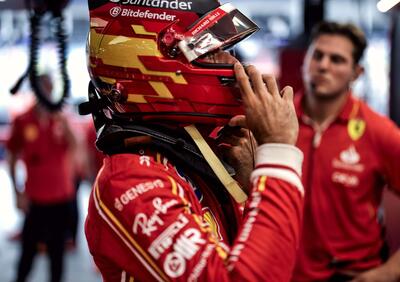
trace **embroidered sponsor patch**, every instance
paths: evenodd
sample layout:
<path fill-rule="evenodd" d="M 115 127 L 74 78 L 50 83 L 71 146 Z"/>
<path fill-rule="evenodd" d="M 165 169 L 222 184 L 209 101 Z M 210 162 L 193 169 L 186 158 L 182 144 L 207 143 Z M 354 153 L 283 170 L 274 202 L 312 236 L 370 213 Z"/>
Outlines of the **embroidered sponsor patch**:
<path fill-rule="evenodd" d="M 193 228 L 186 229 L 182 235 L 180 235 L 173 246 L 173 252 L 169 253 L 166 257 L 164 264 L 164 270 L 167 275 L 173 278 L 176 278 L 182 275 L 186 269 L 186 260 L 190 260 L 200 249 L 200 246 L 205 244 L 207 241 L 200 237 L 202 236 L 201 232 L 197 229 Z"/>
<path fill-rule="evenodd" d="M 359 162 L 360 160 L 360 156 L 356 150 L 355 146 L 353 145 L 354 144 L 350 145 L 348 149 L 341 152 L 340 155 L 340 160 L 344 163 L 351 165 L 353 165 Z"/>
<path fill-rule="evenodd" d="M 143 155 L 139 157 L 139 163 L 140 165 L 150 167 L 150 157 L 145 155 Z"/>
<path fill-rule="evenodd" d="M 355 187 L 359 185 L 359 179 L 357 175 L 339 172 L 334 172 L 332 175 L 332 182 L 339 183 L 347 187 L 351 188 Z"/>
<path fill-rule="evenodd" d="M 242 230 L 237 239 L 237 242 L 231 252 L 229 257 L 229 261 L 228 270 L 230 271 L 234 268 L 234 263 L 239 260 L 240 255 L 243 250 L 253 228 L 254 223 L 258 215 L 259 210 L 258 207 L 261 202 L 261 193 L 258 191 L 253 191 L 252 196 L 252 200 L 248 206 L 249 210 L 248 216 L 246 221 L 244 222 Z"/>
<path fill-rule="evenodd" d="M 353 143 L 348 148 L 340 152 L 339 157 L 340 158 L 334 158 L 332 161 L 332 167 L 338 169 L 343 169 L 355 172 L 363 172 L 364 170 L 364 166 L 361 162 L 360 164 L 361 158 L 361 157 Z"/>
<path fill-rule="evenodd" d="M 122 211 L 124 207 L 125 206 L 135 199 L 149 191 L 150 191 L 156 188 L 164 188 L 164 184 L 162 180 L 158 179 L 155 179 L 157 180 L 140 183 L 132 187 L 127 190 L 122 194 L 114 199 L 114 206 L 118 211 Z"/>
<path fill-rule="evenodd" d="M 32 124 L 28 124 L 24 129 L 24 139 L 25 137 L 26 141 L 31 142 L 35 141 L 38 137 L 39 135 L 39 131 L 36 125 Z"/>
<path fill-rule="evenodd" d="M 366 128 L 366 124 L 364 120 L 360 119 L 350 119 L 347 127 L 348 133 L 350 137 L 353 141 L 356 141 L 362 137 L 364 133 Z"/>
<path fill-rule="evenodd" d="M 184 227 L 186 226 L 189 221 L 183 214 L 178 215 L 178 219 L 169 226 L 153 241 L 148 249 L 149 253 L 156 259 L 159 259 L 161 255 L 165 252 L 165 250 L 172 246 L 173 242 L 173 239 L 178 232 Z"/>
<path fill-rule="evenodd" d="M 144 213 L 138 213 L 135 217 L 132 229 L 134 234 L 138 234 L 139 232 L 150 237 L 152 233 L 157 230 L 159 226 L 163 226 L 164 222 L 159 215 L 166 214 L 169 208 L 174 205 L 178 204 L 178 201 L 174 199 L 167 202 L 163 203 L 161 198 L 158 197 L 153 199 L 153 205 L 155 209 L 151 215 L 148 215 Z"/>

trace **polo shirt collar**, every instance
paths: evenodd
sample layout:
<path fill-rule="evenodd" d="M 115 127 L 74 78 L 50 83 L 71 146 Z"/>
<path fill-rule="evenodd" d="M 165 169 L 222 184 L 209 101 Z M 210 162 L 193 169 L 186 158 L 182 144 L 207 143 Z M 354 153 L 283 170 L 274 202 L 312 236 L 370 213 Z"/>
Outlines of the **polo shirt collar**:
<path fill-rule="evenodd" d="M 357 99 L 353 96 L 351 90 L 350 92 L 349 90 L 347 99 L 343 108 L 341 112 L 337 118 L 335 120 L 339 121 L 348 122 L 350 119 L 355 117 L 358 111 L 358 99 Z M 310 118 L 305 114 L 303 105 L 304 103 L 305 95 L 304 91 L 300 91 L 295 94 L 294 100 L 294 104 L 296 111 L 297 116 L 300 120 L 304 118 L 305 117 Z"/>

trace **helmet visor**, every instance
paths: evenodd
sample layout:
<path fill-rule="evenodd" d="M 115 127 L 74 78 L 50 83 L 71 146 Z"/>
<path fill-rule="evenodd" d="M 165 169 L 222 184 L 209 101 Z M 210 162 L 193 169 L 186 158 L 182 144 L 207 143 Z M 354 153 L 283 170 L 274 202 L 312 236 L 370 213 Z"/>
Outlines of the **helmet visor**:
<path fill-rule="evenodd" d="M 183 39 L 179 42 L 178 46 L 189 62 L 193 61 L 207 53 L 211 52 L 217 49 L 226 49 L 230 47 L 259 30 L 259 27 L 252 21 L 244 15 L 231 4 L 227 3 L 208 13 L 194 23 L 184 35 Z"/>

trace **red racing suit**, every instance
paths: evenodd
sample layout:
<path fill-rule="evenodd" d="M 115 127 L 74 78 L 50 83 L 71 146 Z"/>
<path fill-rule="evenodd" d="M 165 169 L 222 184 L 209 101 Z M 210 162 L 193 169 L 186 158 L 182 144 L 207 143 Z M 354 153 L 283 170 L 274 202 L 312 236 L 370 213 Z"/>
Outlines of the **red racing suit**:
<path fill-rule="evenodd" d="M 85 231 L 90 251 L 102 275 L 105 282 L 126 281 L 157 281 L 289 281 L 294 265 L 299 236 L 303 205 L 303 190 L 299 174 L 301 170 L 302 156 L 301 152 L 293 146 L 278 144 L 268 144 L 258 147 L 256 154 L 256 168 L 250 177 L 253 184 L 252 192 L 241 216 L 232 200 L 220 202 L 214 194 L 216 183 L 211 183 L 192 172 L 179 169 L 165 157 L 153 149 L 144 148 L 128 154 L 118 154 L 106 157 L 96 180 L 90 199 Z"/>
<path fill-rule="evenodd" d="M 366 104 L 354 97 L 349 92 L 349 97 L 340 114 L 327 128 L 320 129 L 314 128 L 312 121 L 304 114 L 302 104 L 305 94 L 300 94 L 295 97 L 295 103 L 300 125 L 300 130 L 297 145 L 304 154 L 302 180 L 305 190 L 304 217 L 300 248 L 293 281 L 327 281 L 332 275 L 349 271 L 359 272 L 375 267 L 382 263 L 381 252 L 383 245 L 382 225 L 378 217 L 378 211 L 381 202 L 383 189 L 386 185 L 396 192 L 400 192 L 400 132 L 396 125 L 387 118 L 372 111 Z"/>

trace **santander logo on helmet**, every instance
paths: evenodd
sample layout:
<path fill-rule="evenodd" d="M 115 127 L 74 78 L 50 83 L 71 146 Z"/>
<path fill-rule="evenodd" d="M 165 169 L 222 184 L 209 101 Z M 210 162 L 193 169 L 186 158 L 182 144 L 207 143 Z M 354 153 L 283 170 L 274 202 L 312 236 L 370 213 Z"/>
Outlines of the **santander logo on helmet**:
<path fill-rule="evenodd" d="M 194 2 L 188 1 L 168 0 L 121 0 L 121 4 L 130 5 L 135 5 L 151 7 L 156 8 L 176 9 L 183 10 L 191 10 L 192 8 L 192 3 Z"/>
<path fill-rule="evenodd" d="M 112 116 L 126 117 L 130 119 L 167 120 L 183 123 L 225 124 L 232 116 L 242 113 L 239 90 L 234 86 L 233 65 L 209 63 L 203 58 L 214 52 L 228 48 L 257 31 L 258 27 L 231 4 L 220 5 L 217 0 L 199 0 L 195 1 L 167 0 L 89 0 L 90 18 L 90 30 L 87 44 L 88 66 L 90 76 L 97 93 L 108 101 L 107 106 Z"/>

